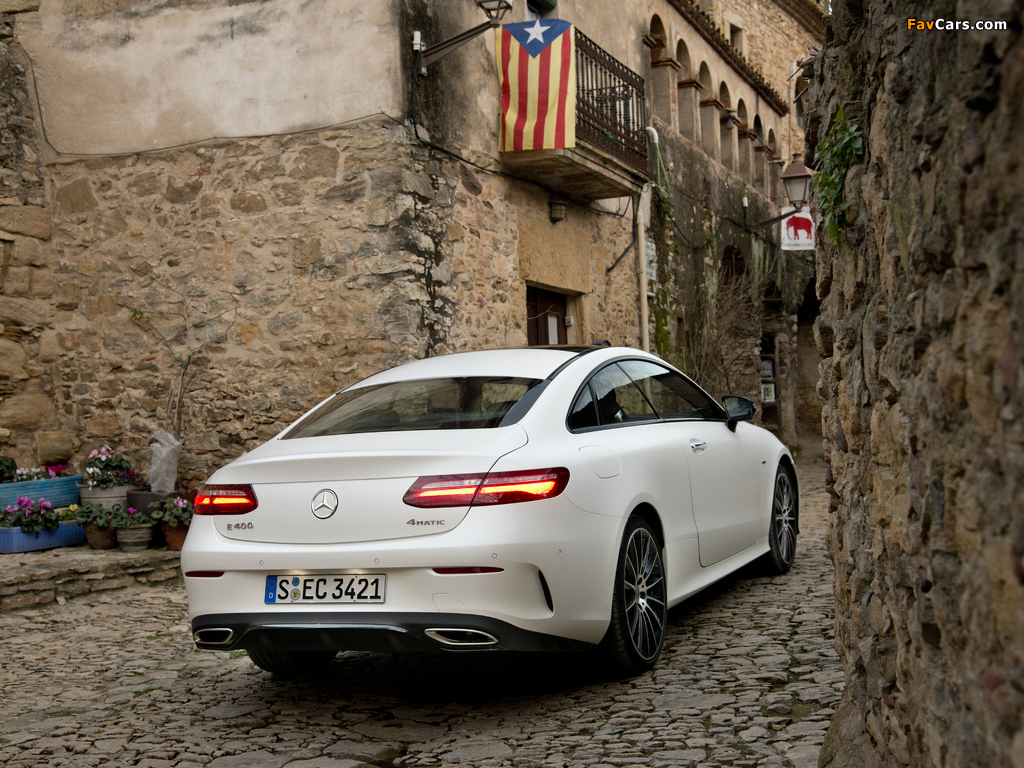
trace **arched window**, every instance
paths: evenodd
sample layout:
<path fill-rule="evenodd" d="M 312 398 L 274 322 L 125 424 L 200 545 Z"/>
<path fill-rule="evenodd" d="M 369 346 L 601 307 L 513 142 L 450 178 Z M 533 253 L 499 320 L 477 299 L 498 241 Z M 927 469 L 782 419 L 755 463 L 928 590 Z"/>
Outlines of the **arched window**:
<path fill-rule="evenodd" d="M 797 123 L 800 129 L 805 129 L 804 113 L 806 109 L 807 97 L 807 91 L 809 87 L 809 83 L 801 75 L 796 78 L 794 89 L 794 111 Z"/>
<path fill-rule="evenodd" d="M 717 160 L 720 156 L 720 139 L 718 97 L 717 91 L 713 86 L 710 70 L 706 62 L 701 62 L 698 74 L 698 80 L 701 86 L 700 117 L 701 132 L 703 149 L 711 157 Z"/>
<path fill-rule="evenodd" d="M 736 118 L 737 122 L 738 172 L 741 177 L 748 182 L 753 182 L 751 172 L 752 166 L 753 146 L 752 131 L 748 123 L 748 114 L 746 105 L 743 99 L 740 99 L 737 105 L 737 111 Z"/>
<path fill-rule="evenodd" d="M 754 177 L 753 182 L 756 189 L 767 196 L 768 163 L 769 155 L 765 139 L 763 125 L 759 115 L 755 115 L 753 126 L 754 138 Z"/>
<path fill-rule="evenodd" d="M 782 159 L 779 155 L 778 145 L 776 139 L 775 133 L 773 129 L 769 129 L 767 145 L 770 159 L 770 167 L 767 195 L 781 205 L 787 205 L 789 201 L 787 199 L 781 185 Z"/>
<path fill-rule="evenodd" d="M 724 81 L 720 84 L 719 93 L 720 112 L 719 123 L 721 154 L 721 163 L 730 170 L 736 172 L 737 140 L 737 133 L 735 129 L 735 113 L 733 109 L 729 89 Z"/>
<path fill-rule="evenodd" d="M 698 142 L 699 124 L 699 84 L 692 69 L 689 52 L 684 41 L 680 39 L 676 47 L 676 60 L 680 66 L 677 85 L 678 119 L 679 132 L 694 142 Z"/>
<path fill-rule="evenodd" d="M 672 126 L 675 119 L 676 81 L 675 74 L 679 66 L 672 57 L 667 48 L 667 37 L 664 25 L 659 16 L 654 15 L 651 20 L 650 32 L 644 42 L 650 47 L 652 77 L 651 79 L 654 114 L 666 123 Z"/>

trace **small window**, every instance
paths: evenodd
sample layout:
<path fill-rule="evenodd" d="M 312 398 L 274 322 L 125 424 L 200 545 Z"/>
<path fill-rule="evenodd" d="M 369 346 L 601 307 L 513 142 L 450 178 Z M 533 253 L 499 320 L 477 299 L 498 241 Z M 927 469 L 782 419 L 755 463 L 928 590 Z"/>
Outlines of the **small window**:
<path fill-rule="evenodd" d="M 746 57 L 746 45 L 744 29 L 742 27 L 735 24 L 730 24 L 729 32 L 730 42 L 733 47 L 740 53 Z"/>
<path fill-rule="evenodd" d="M 720 410 L 712 399 L 684 377 L 668 369 L 650 362 L 633 360 L 624 362 L 620 364 L 650 401 L 661 418 L 668 419 L 715 418 L 720 416 Z"/>
<path fill-rule="evenodd" d="M 633 382 L 618 365 L 612 364 L 603 369 L 592 378 L 591 382 L 597 402 L 600 422 L 603 425 L 653 420 L 658 418 L 652 406 Z"/>

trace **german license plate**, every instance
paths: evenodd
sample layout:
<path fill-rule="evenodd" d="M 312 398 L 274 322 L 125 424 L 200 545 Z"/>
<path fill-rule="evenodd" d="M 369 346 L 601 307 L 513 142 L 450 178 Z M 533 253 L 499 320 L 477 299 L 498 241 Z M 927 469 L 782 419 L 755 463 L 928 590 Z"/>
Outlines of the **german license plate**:
<path fill-rule="evenodd" d="M 357 574 L 355 575 L 310 575 L 298 576 L 274 575 L 266 577 L 265 604 L 294 603 L 385 603 L 386 574 Z"/>

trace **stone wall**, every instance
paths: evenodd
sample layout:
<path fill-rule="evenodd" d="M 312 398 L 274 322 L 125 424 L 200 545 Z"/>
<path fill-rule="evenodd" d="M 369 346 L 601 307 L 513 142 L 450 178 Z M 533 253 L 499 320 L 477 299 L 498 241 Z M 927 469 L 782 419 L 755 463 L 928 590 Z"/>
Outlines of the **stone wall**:
<path fill-rule="evenodd" d="M 0 305 L 22 307 L 32 324 L 11 347 L 4 372 L 12 390 L 0 405 L 0 424 L 11 432 L 5 452 L 24 466 L 83 457 L 90 448 L 107 441 L 127 451 L 138 468 L 146 468 L 148 436 L 157 428 L 175 427 L 182 361 L 189 360 L 180 419 L 185 440 L 180 479 L 194 485 L 217 467 L 272 436 L 322 398 L 378 370 L 416 358 L 470 349 L 526 344 L 525 284 L 520 273 L 520 222 L 535 206 L 547 212 L 546 199 L 527 186 L 478 170 L 417 144 L 407 127 L 381 117 L 339 130 L 248 141 L 223 141 L 191 149 L 55 163 L 46 169 L 53 191 L 53 234 L 48 243 L 16 237 L 13 258 Z M 635 278 L 624 283 L 605 278 L 603 265 L 618 243 L 627 242 L 628 219 L 580 213 L 575 224 L 538 223 L 553 254 L 584 238 L 597 244 L 570 264 L 576 273 L 586 275 L 594 310 L 586 324 L 599 338 L 636 343 Z"/>
<path fill-rule="evenodd" d="M 908 0 L 834 0 L 831 35 L 814 63 L 813 84 L 819 123 L 808 130 L 811 161 L 821 138 L 839 108 L 864 132 L 866 153 L 846 174 L 849 226 L 842 249 L 819 240 L 817 288 L 823 311 L 815 332 L 822 357 L 820 391 L 826 400 L 823 419 L 834 496 L 829 548 L 836 567 L 837 645 L 847 672 L 847 688 L 822 752 L 822 766 L 1024 766 L 1024 279 L 1024 243 L 1019 205 L 1024 187 L 1024 134 L 1020 129 L 1024 96 L 1024 2 L 928 6 Z M 908 18 L 1008 21 L 1007 31 L 945 31 L 908 28 Z"/>

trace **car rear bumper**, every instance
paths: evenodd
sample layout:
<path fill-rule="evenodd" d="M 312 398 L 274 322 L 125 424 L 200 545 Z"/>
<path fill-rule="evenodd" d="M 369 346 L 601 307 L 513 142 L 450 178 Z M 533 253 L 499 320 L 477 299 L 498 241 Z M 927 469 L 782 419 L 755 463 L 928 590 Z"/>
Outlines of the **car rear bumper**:
<path fill-rule="evenodd" d="M 558 637 L 591 645 L 600 642 L 608 625 L 618 546 L 623 522 L 620 518 L 583 512 L 562 496 L 551 500 L 474 510 L 456 529 L 438 534 L 391 541 L 344 544 L 305 545 L 231 541 L 217 533 L 211 518 L 195 517 L 181 558 L 193 629 L 221 627 L 234 629 L 237 638 L 254 626 L 308 624 L 346 629 L 358 624 L 374 628 L 374 633 L 404 634 L 387 628 L 405 624 L 394 617 L 422 617 L 437 628 L 437 616 L 457 616 L 459 620 L 448 622 L 453 628 L 507 626 L 543 638 Z M 267 576 L 378 575 L 386 580 L 386 601 L 371 603 L 266 603 Z M 451 574 L 443 571 L 464 568 L 482 568 L 495 572 Z M 503 629 L 498 647 L 505 647 L 516 634 Z M 199 643 L 205 648 L 228 646 Z"/>
<path fill-rule="evenodd" d="M 321 612 L 300 613 L 226 614 L 196 616 L 191 623 L 193 638 L 199 648 L 210 650 L 321 650 L 342 651 L 459 652 L 495 650 L 512 651 L 572 651 L 593 648 L 591 644 L 522 629 L 494 618 L 462 614 L 434 613 L 325 614 Z"/>

